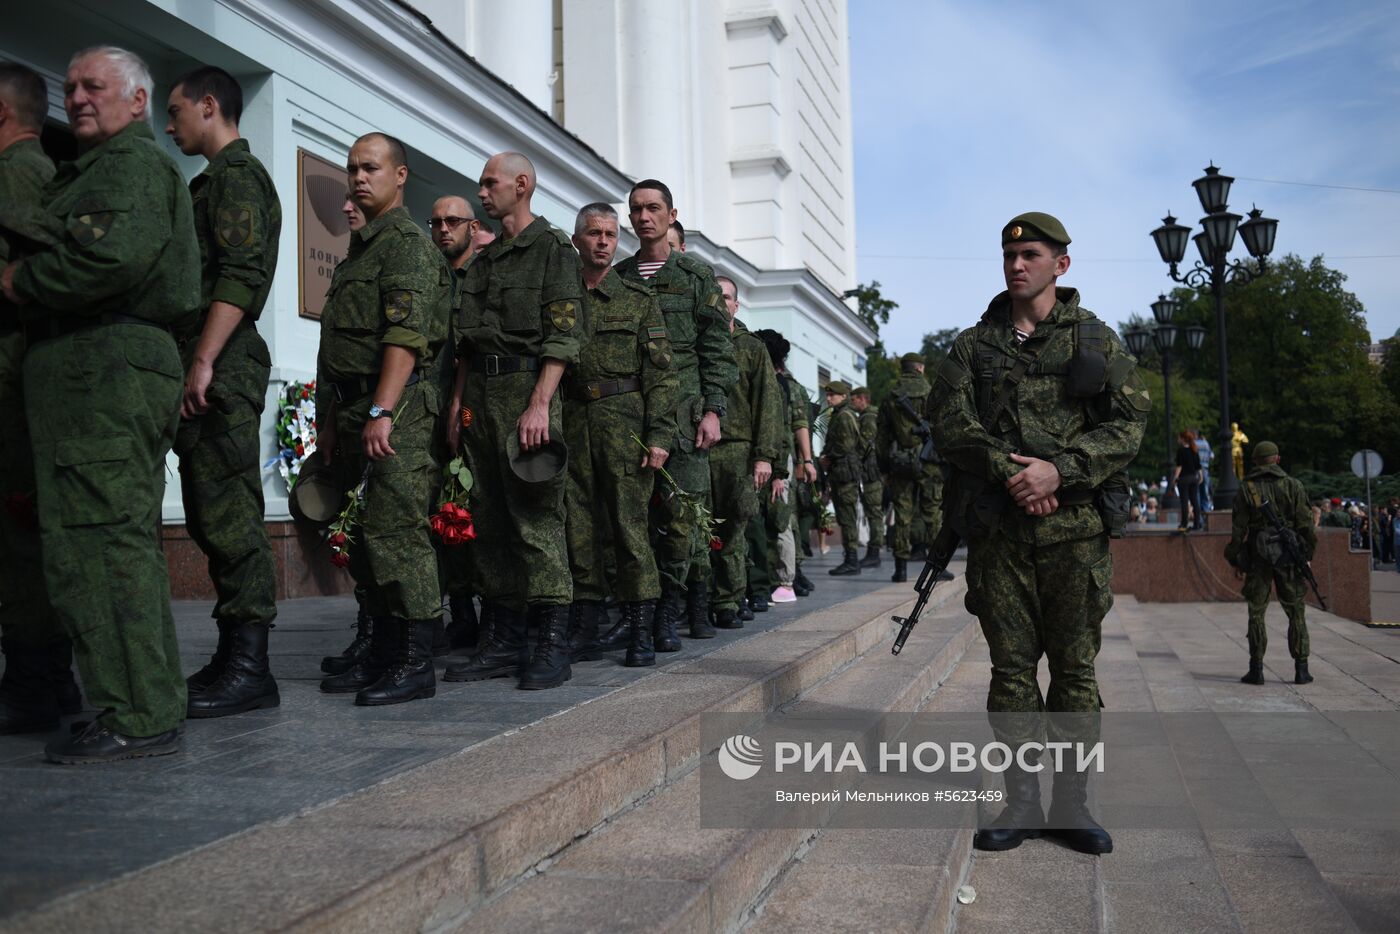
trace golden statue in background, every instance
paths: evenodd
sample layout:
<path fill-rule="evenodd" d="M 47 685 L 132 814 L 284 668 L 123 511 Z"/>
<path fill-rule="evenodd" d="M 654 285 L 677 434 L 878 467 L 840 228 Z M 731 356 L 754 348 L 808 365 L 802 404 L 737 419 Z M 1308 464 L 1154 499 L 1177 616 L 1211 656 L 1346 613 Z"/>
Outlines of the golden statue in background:
<path fill-rule="evenodd" d="M 1236 477 L 1242 480 L 1245 476 L 1244 445 L 1248 443 L 1249 439 L 1242 431 L 1237 422 L 1232 422 L 1231 453 Z"/>

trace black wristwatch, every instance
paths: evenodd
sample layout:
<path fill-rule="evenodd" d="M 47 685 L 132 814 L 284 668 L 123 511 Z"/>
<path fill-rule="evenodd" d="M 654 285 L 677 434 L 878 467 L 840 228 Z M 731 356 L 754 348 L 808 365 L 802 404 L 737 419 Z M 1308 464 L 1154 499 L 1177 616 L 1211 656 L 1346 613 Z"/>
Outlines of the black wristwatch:
<path fill-rule="evenodd" d="M 391 417 L 393 413 L 391 409 L 384 408 L 372 402 L 368 412 L 369 419 L 375 419 L 387 417 Z"/>

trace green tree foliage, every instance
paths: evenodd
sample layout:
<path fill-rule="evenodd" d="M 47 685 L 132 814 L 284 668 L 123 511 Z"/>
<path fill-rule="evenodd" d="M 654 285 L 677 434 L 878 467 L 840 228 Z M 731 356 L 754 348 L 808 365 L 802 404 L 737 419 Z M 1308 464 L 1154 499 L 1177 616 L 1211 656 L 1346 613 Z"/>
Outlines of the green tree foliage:
<path fill-rule="evenodd" d="M 934 332 L 926 333 L 923 337 L 920 352 L 926 362 L 926 376 L 930 373 L 948 352 L 960 332 L 958 328 L 945 328 Z"/>
<path fill-rule="evenodd" d="M 857 284 L 855 291 L 858 304 L 857 316 L 878 336 L 881 324 L 887 323 L 891 312 L 897 308 L 898 304 L 892 300 L 884 298 L 880 291 L 880 284 L 876 279 L 868 284 Z"/>
<path fill-rule="evenodd" d="M 871 393 L 872 405 L 881 405 L 899 376 L 899 361 L 897 356 L 891 356 L 884 347 L 882 342 L 876 342 L 867 358 L 866 375 L 866 385 Z"/>

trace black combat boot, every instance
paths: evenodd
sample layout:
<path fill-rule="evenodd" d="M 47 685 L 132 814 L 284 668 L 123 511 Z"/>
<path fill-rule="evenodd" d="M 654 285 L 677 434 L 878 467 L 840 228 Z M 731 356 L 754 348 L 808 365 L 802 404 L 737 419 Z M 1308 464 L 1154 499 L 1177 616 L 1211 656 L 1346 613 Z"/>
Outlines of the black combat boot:
<path fill-rule="evenodd" d="M 630 634 L 625 620 L 620 620 L 615 624 L 611 625 L 609 629 L 595 641 L 595 652 L 606 652 L 624 648 L 630 643 Z M 600 620 L 600 626 L 605 622 L 611 622 L 605 607 Z"/>
<path fill-rule="evenodd" d="M 253 710 L 280 706 L 280 696 L 277 684 L 269 668 L 268 655 L 268 637 L 271 626 L 248 623 L 234 623 L 229 626 L 229 653 L 227 662 L 218 678 L 201 691 L 188 694 L 187 718 L 210 718 L 227 716 Z"/>
<path fill-rule="evenodd" d="M 479 635 L 479 622 L 472 595 L 468 593 L 449 593 L 450 622 L 447 627 L 447 634 L 451 649 L 457 650 L 466 649 L 471 650 L 477 648 Z"/>
<path fill-rule="evenodd" d="M 737 610 L 732 608 L 726 608 L 715 611 L 713 624 L 714 628 L 730 630 L 740 629 L 744 628 L 744 623 Z"/>
<path fill-rule="evenodd" d="M 346 672 L 366 658 L 370 650 L 373 625 L 373 618 L 362 604 L 358 611 L 355 627 L 356 633 L 350 644 L 340 655 L 323 657 L 320 664 L 321 671 L 327 674 L 336 675 Z"/>
<path fill-rule="evenodd" d="M 52 684 L 48 647 L 22 644 L 13 639 L 6 639 L 2 642 L 5 659 L 5 670 L 0 682 L 0 735 L 56 731 L 60 723 L 60 706 Z"/>
<path fill-rule="evenodd" d="M 895 557 L 895 569 L 890 581 L 897 583 L 907 582 L 908 578 L 907 573 L 907 559 Z"/>
<path fill-rule="evenodd" d="M 568 618 L 568 607 L 555 605 L 534 605 L 529 608 L 529 617 L 536 630 L 536 641 L 530 658 L 521 674 L 518 688 L 525 690 L 534 690 L 558 687 L 571 678 L 567 632 Z"/>
<path fill-rule="evenodd" d="M 1112 839 L 1106 830 L 1096 822 L 1089 812 L 1086 804 L 1088 776 L 1086 772 L 1069 771 L 1055 773 L 1051 808 L 1047 818 L 1045 834 L 1058 839 L 1078 852 L 1094 855 L 1111 853 L 1113 848 Z"/>
<path fill-rule="evenodd" d="M 844 559 L 842 563 L 828 572 L 830 576 L 837 576 L 860 575 L 861 567 L 858 557 L 858 549 L 847 547 L 844 551 Z"/>
<path fill-rule="evenodd" d="M 755 617 L 754 611 L 750 606 L 747 597 L 740 599 L 737 609 L 737 616 L 742 621 L 752 621 Z"/>
<path fill-rule="evenodd" d="M 1247 673 L 1240 679 L 1242 683 L 1257 685 L 1262 685 L 1264 681 L 1262 666 L 1262 660 L 1257 660 L 1251 659 Z"/>
<path fill-rule="evenodd" d="M 569 614 L 568 635 L 571 662 L 589 661 L 602 657 L 602 651 L 598 645 L 598 631 L 601 621 L 607 617 L 601 600 L 577 600 L 568 609 Z"/>
<path fill-rule="evenodd" d="M 526 650 L 526 620 L 522 614 L 493 602 L 483 600 L 481 611 L 481 636 L 478 651 L 465 662 L 447 666 L 443 677 L 445 681 L 475 681 L 519 675 L 522 656 Z"/>
<path fill-rule="evenodd" d="M 229 661 L 231 645 L 231 636 L 235 623 L 221 620 L 216 621 L 218 632 L 218 640 L 215 651 L 209 662 L 200 669 L 186 678 L 187 694 L 194 694 L 203 690 L 220 677 Z"/>
<path fill-rule="evenodd" d="M 623 606 L 622 619 L 629 626 L 630 642 L 624 662 L 626 667 L 647 667 L 655 665 L 655 653 L 653 643 L 653 621 L 656 604 L 651 601 L 628 603 Z"/>
<path fill-rule="evenodd" d="M 1045 824 L 1041 804 L 1039 783 L 1036 775 L 1013 765 L 1004 772 L 1008 804 L 989 826 L 978 830 L 974 836 L 973 846 L 979 850 L 998 851 L 1013 849 L 1024 840 L 1038 838 L 1042 834 Z"/>
<path fill-rule="evenodd" d="M 355 693 L 377 682 L 393 663 L 397 655 L 399 635 L 397 621 L 390 617 L 373 617 L 370 629 L 368 650 L 356 664 L 339 674 L 322 679 L 319 690 L 326 693 Z"/>
<path fill-rule="evenodd" d="M 1295 659 L 1295 684 L 1305 684 L 1313 682 L 1314 679 L 1309 672 L 1307 659 Z"/>
<path fill-rule="evenodd" d="M 710 621 L 710 602 L 707 584 L 703 582 L 692 582 L 686 595 L 686 609 L 691 638 L 699 639 L 714 638 L 715 628 Z"/>
<path fill-rule="evenodd" d="M 673 589 L 663 588 L 660 604 L 653 601 L 648 604 L 651 608 L 646 616 L 651 622 L 651 629 L 653 638 L 652 647 L 655 652 L 669 653 L 680 651 L 682 647 L 678 627 L 685 605 L 679 592 Z M 696 636 L 692 626 L 692 637 L 705 638 L 707 636 Z M 709 637 L 713 636 L 712 629 Z"/>
<path fill-rule="evenodd" d="M 862 568 L 875 568 L 880 566 L 882 560 L 880 547 L 873 544 L 869 544 L 864 558 L 860 560 L 859 565 Z"/>
<path fill-rule="evenodd" d="M 357 692 L 354 703 L 359 706 L 374 706 L 395 704 L 434 697 L 436 689 L 432 642 L 434 629 L 431 620 L 408 620 L 394 619 L 399 635 L 398 645 L 393 662 L 376 682 Z"/>
<path fill-rule="evenodd" d="M 433 657 L 445 656 L 451 653 L 451 646 L 445 623 L 440 608 L 438 613 L 428 622 L 430 627 L 430 650 Z"/>
<path fill-rule="evenodd" d="M 752 612 L 757 613 L 767 612 L 770 609 L 768 597 L 763 594 L 750 594 L 747 599 Z"/>
<path fill-rule="evenodd" d="M 793 581 L 795 591 L 800 588 L 808 593 L 804 594 L 799 591 L 797 595 L 802 596 L 809 594 L 815 590 L 815 586 L 811 580 L 807 578 L 799 567 L 794 575 Z"/>
<path fill-rule="evenodd" d="M 45 756 L 51 762 L 62 764 L 90 764 L 166 755 L 182 751 L 181 731 L 176 728 L 151 737 L 133 737 L 120 734 L 95 720 L 87 723 L 84 728 L 62 739 L 51 742 L 45 746 Z"/>

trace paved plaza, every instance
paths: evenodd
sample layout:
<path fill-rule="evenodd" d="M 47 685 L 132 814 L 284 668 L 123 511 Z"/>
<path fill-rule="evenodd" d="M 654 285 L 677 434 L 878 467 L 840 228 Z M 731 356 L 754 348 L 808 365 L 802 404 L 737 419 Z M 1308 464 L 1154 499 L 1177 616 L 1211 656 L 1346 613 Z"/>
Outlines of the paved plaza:
<path fill-rule="evenodd" d="M 822 711 L 980 711 L 985 701 L 988 658 L 975 622 L 963 608 L 964 578 L 935 590 L 935 603 L 899 658 L 889 656 L 890 614 L 909 608 L 910 585 L 890 585 L 888 560 L 878 572 L 834 580 L 825 574 L 836 555 L 816 558 L 808 567 L 818 591 L 739 630 L 632 671 L 612 659 L 575 668 L 574 680 L 560 690 L 519 692 L 512 681 L 440 685 L 437 698 L 382 709 L 316 691 L 319 659 L 349 638 L 353 603 L 345 598 L 286 601 L 273 642 L 283 707 L 216 721 L 190 721 L 183 756 L 113 765 L 61 768 L 42 763 L 40 737 L 0 739 L 0 931 L 587 930 L 1394 931 L 1400 925 L 1400 810 L 1377 815 L 1376 827 L 1219 829 L 1210 818 L 1222 809 L 1311 792 L 1319 810 L 1368 799 L 1390 808 L 1400 772 L 1400 747 L 1380 741 L 1393 735 L 1400 704 L 1400 630 L 1373 629 L 1310 609 L 1315 684 L 1292 685 L 1281 613 L 1272 606 L 1266 685 L 1250 689 L 1238 683 L 1245 659 L 1243 605 L 1117 603 L 1105 626 L 1098 668 L 1107 711 L 1296 712 L 1326 717 L 1369 710 L 1393 728 L 1372 735 L 1335 730 L 1320 738 L 1222 735 L 1217 756 L 1197 771 L 1178 760 L 1181 799 L 1200 818 L 1192 829 L 1114 828 L 1115 853 L 1093 860 L 1044 839 L 996 855 L 972 850 L 969 830 L 713 829 L 700 825 L 701 717 L 711 712 L 788 716 Z M 180 604 L 176 611 L 188 669 L 213 649 L 207 604 Z M 1232 784 L 1212 790 L 1211 770 L 1226 769 Z"/>

